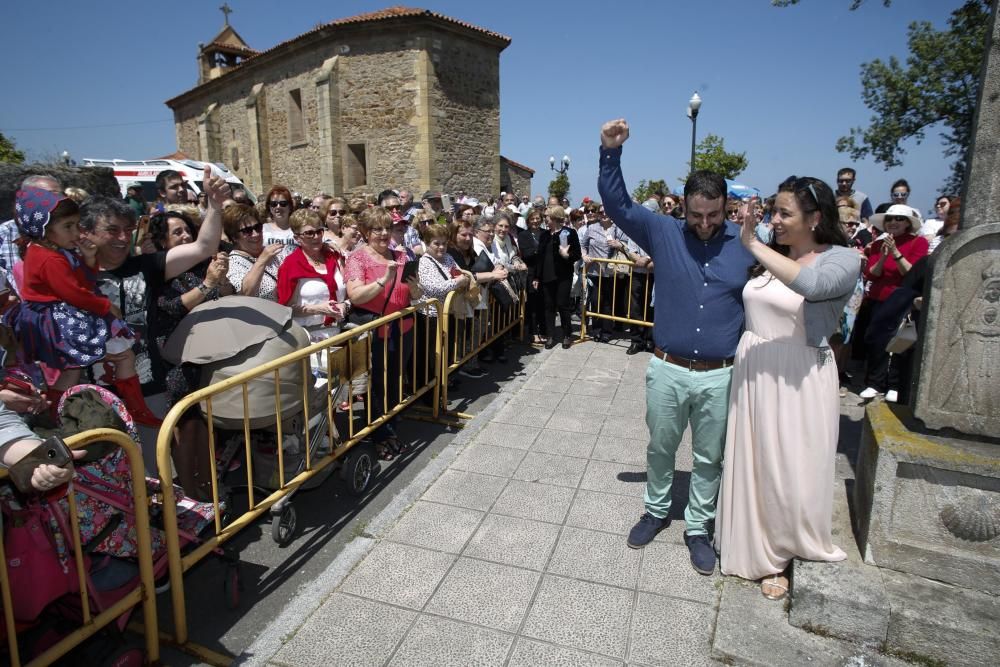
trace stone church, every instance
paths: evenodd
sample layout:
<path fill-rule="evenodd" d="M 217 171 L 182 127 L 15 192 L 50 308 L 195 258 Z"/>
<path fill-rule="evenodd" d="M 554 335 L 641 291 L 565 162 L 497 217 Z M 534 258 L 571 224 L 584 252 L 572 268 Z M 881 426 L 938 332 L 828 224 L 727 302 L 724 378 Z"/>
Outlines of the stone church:
<path fill-rule="evenodd" d="M 227 164 L 254 192 L 265 192 L 272 184 L 284 184 L 308 196 L 320 191 L 335 194 L 374 193 L 391 186 L 406 187 L 419 194 L 426 190 L 461 191 L 479 195 L 494 194 L 504 189 L 529 194 L 532 169 L 500 157 L 499 56 L 511 41 L 509 37 L 429 10 L 395 7 L 321 24 L 307 32 L 263 51 L 253 50 L 228 23 L 209 44 L 199 45 L 199 78 L 195 87 L 165 102 L 173 110 L 178 150 L 193 159 Z"/>

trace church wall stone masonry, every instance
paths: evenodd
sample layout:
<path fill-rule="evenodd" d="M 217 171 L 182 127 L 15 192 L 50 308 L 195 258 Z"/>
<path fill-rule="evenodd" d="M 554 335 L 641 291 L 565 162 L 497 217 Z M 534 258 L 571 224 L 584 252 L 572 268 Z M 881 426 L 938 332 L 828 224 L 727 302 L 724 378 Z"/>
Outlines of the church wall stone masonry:
<path fill-rule="evenodd" d="M 286 184 L 308 196 L 320 191 L 336 194 L 374 193 L 388 187 L 406 187 L 418 193 L 428 190 L 461 191 L 486 195 L 501 190 L 499 56 L 510 42 L 509 37 L 427 10 L 396 7 L 330 22 L 263 52 L 253 51 L 228 23 L 209 44 L 200 46 L 198 86 L 167 101 L 174 114 L 178 149 L 193 159 L 226 163 L 254 192 L 264 192 L 274 184 Z M 530 180 L 522 177 L 517 185 L 530 193 Z"/>

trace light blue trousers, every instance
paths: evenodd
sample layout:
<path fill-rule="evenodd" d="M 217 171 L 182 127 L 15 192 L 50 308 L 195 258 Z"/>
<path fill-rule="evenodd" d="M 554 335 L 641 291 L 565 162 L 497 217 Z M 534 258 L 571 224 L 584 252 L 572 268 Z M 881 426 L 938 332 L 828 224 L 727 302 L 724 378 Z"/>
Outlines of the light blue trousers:
<path fill-rule="evenodd" d="M 721 476 L 732 371 L 731 367 L 708 371 L 691 371 L 653 356 L 646 371 L 646 420 L 650 435 L 647 451 L 647 484 L 645 496 L 646 511 L 660 519 L 669 516 L 676 453 L 687 424 L 691 424 L 693 457 L 688 504 L 685 511 L 686 533 L 690 535 L 707 534 L 707 523 L 714 519 Z"/>

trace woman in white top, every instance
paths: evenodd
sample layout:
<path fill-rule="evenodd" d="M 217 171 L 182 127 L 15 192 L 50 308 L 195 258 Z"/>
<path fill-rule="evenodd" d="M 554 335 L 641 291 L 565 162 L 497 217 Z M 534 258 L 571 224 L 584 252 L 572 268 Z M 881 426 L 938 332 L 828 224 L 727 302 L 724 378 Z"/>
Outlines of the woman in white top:
<path fill-rule="evenodd" d="M 223 210 L 223 225 L 226 236 L 232 240 L 234 247 L 229 256 L 228 280 L 238 294 L 257 297 L 273 301 L 277 301 L 277 283 L 280 255 L 284 247 L 280 244 L 264 245 L 262 230 L 263 226 L 259 221 L 254 207 L 242 204 L 232 204 Z"/>
<path fill-rule="evenodd" d="M 275 185 L 269 192 L 266 198 L 266 217 L 263 228 L 263 241 L 265 246 L 278 243 L 284 247 L 281 257 L 285 256 L 293 250 L 295 245 L 295 237 L 290 225 L 290 218 L 294 205 L 290 191 L 285 186 Z"/>
<path fill-rule="evenodd" d="M 346 296 L 346 282 L 342 273 L 342 257 L 323 242 L 324 224 L 317 212 L 301 208 L 290 216 L 290 226 L 299 245 L 281 264 L 278 273 L 277 295 L 279 303 L 291 306 L 294 321 L 308 330 L 312 341 L 317 342 L 337 334 L 340 330 L 339 323 L 344 319 L 350 306 Z M 314 367 L 321 372 L 325 367 L 325 358 L 313 358 Z"/>

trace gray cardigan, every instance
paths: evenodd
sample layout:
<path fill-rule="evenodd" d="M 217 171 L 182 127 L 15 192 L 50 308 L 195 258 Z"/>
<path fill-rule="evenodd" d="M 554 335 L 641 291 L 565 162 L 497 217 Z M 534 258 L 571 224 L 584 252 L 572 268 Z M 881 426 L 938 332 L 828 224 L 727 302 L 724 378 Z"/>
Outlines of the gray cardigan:
<path fill-rule="evenodd" d="M 787 286 L 805 298 L 804 313 L 807 344 L 816 347 L 829 347 L 829 336 L 838 329 L 842 312 L 853 292 L 861 272 L 862 258 L 856 249 L 840 246 L 833 246 L 818 255 L 811 265 L 803 265 L 797 277 Z"/>

